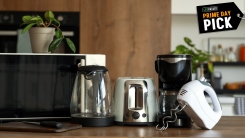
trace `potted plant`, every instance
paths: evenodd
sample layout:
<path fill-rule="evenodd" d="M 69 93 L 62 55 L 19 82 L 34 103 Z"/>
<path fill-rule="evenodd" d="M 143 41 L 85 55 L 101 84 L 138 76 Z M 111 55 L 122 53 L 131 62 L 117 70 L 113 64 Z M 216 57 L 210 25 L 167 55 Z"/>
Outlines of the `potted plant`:
<path fill-rule="evenodd" d="M 192 44 L 192 42 L 188 37 L 184 37 L 184 40 L 187 45 L 187 46 L 180 44 L 182 45 L 178 45 L 174 51 L 171 52 L 174 54 L 188 54 L 193 56 L 192 61 L 192 72 L 195 73 L 196 73 L 197 69 L 201 64 L 206 63 L 207 63 L 208 67 L 208 71 L 209 69 L 210 73 L 214 73 L 212 72 L 214 71 L 212 62 L 209 61 L 210 54 L 209 56 L 208 52 L 200 50 L 201 49 L 196 48 L 194 44 Z"/>
<path fill-rule="evenodd" d="M 38 15 L 34 16 L 26 15 L 22 17 L 22 19 L 23 23 L 20 25 L 26 25 L 26 27 L 22 30 L 22 34 L 28 31 L 29 31 L 30 38 L 32 49 L 32 51 L 35 53 L 42 52 L 51 52 L 55 50 L 61 43 L 64 39 L 65 39 L 67 43 L 71 50 L 75 53 L 76 49 L 74 44 L 69 38 L 65 38 L 60 28 L 60 22 L 56 19 L 55 18 L 53 12 L 48 10 L 48 11 L 45 12 L 44 17 L 45 20 L 43 20 L 43 18 Z M 55 39 L 54 37 L 55 35 Z"/>

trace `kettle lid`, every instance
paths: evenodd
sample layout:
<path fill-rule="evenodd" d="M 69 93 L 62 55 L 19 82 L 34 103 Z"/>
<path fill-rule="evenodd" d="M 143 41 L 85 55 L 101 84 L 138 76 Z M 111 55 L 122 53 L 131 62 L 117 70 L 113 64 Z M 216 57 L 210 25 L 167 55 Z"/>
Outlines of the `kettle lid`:
<path fill-rule="evenodd" d="M 104 66 L 90 65 L 86 66 L 81 66 L 78 68 L 78 72 L 79 71 L 87 73 L 94 72 L 94 71 L 99 72 L 106 72 L 109 70 Z"/>

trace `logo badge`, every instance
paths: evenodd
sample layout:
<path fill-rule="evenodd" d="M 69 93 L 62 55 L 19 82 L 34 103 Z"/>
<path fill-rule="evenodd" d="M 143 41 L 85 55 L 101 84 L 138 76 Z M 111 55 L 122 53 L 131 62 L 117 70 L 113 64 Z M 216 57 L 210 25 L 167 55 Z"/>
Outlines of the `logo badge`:
<path fill-rule="evenodd" d="M 243 14 L 239 9 L 234 2 L 230 2 L 228 3 L 224 3 L 208 5 L 197 6 L 197 13 L 199 28 L 199 33 L 206 33 L 222 31 L 235 30 L 237 29 L 243 16 Z"/>
<path fill-rule="evenodd" d="M 180 93 L 179 93 L 182 97 L 187 91 L 184 89 L 182 89 Z"/>

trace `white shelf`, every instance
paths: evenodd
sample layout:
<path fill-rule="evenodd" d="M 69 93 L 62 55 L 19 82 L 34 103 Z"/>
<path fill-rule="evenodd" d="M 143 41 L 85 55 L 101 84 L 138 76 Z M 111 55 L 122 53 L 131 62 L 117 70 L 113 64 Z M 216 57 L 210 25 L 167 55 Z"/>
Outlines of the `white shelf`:
<path fill-rule="evenodd" d="M 218 98 L 220 102 L 220 104 L 230 104 L 234 105 L 235 101 L 235 98 L 232 96 L 218 96 Z M 212 101 L 210 97 L 206 97 L 207 102 L 210 104 L 212 104 Z"/>

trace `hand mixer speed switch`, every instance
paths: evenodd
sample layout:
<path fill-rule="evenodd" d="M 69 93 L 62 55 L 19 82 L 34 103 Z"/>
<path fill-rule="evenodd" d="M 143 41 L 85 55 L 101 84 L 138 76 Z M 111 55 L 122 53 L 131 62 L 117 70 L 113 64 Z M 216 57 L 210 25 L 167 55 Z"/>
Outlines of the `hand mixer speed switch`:
<path fill-rule="evenodd" d="M 200 83 L 204 85 L 212 87 L 211 86 L 211 84 L 207 82 L 207 80 L 203 77 L 202 76 L 199 80 Z"/>
<path fill-rule="evenodd" d="M 202 77 L 198 80 L 205 82 L 206 82 L 206 79 L 203 77 Z"/>

